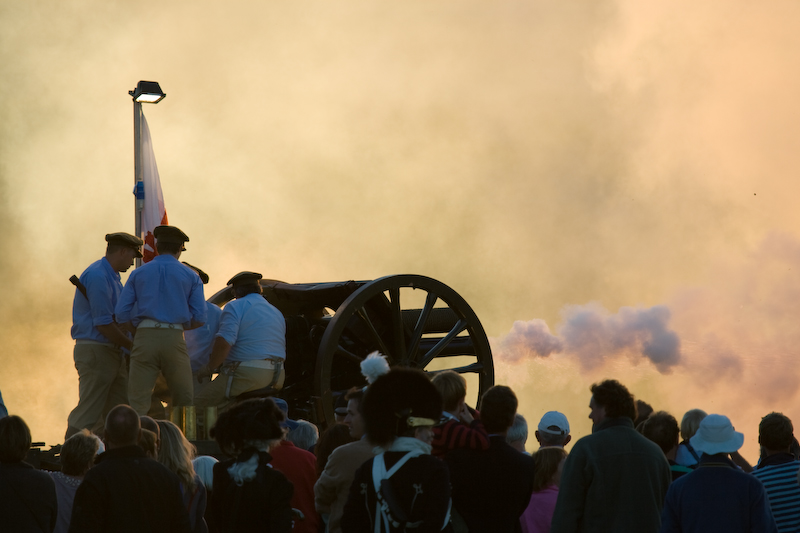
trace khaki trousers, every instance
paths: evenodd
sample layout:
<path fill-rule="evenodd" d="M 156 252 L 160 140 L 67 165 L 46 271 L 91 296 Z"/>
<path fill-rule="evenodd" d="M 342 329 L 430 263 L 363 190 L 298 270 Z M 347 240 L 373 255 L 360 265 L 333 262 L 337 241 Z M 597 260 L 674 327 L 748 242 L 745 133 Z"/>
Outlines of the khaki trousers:
<path fill-rule="evenodd" d="M 77 429 L 102 430 L 107 413 L 114 407 L 128 402 L 128 375 L 126 361 L 119 348 L 98 344 L 76 344 L 74 348 L 74 363 L 79 376 L 79 403 L 68 416 L 68 426 Z"/>
<path fill-rule="evenodd" d="M 209 407 L 216 406 L 220 412 L 232 404 L 238 395 L 248 391 L 255 390 L 268 386 L 272 381 L 275 370 L 240 366 L 231 374 L 223 370 L 213 381 L 197 386 L 195 394 L 195 407 Z M 285 377 L 285 371 L 282 366 L 280 375 L 274 387 L 276 389 L 282 389 Z M 232 378 L 229 397 L 226 396 L 229 378 Z"/>
<path fill-rule="evenodd" d="M 130 361 L 130 371 L 128 393 L 130 405 L 140 416 L 146 415 L 151 406 L 151 398 L 156 381 L 161 371 L 172 394 L 173 406 L 193 406 L 193 391 L 191 366 L 182 330 L 163 328 L 138 328 L 134 338 Z"/>

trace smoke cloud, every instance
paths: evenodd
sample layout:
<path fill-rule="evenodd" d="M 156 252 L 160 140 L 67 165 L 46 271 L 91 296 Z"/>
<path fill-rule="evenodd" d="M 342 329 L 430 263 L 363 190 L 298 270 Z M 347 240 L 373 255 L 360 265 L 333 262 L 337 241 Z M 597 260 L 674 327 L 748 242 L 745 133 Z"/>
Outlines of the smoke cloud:
<path fill-rule="evenodd" d="M 648 309 L 622 308 L 615 314 L 610 313 L 597 303 L 583 306 L 568 306 L 562 312 L 563 323 L 558 327 L 558 335 L 553 335 L 543 320 L 537 319 L 528 322 L 516 321 L 510 333 L 500 341 L 498 354 L 517 362 L 527 355 L 532 356 L 546 357 L 553 353 L 564 352 L 577 358 L 584 369 L 592 369 L 601 366 L 607 359 L 620 355 L 628 355 L 635 363 L 638 355 L 645 356 L 661 373 L 669 373 L 672 367 L 680 363 L 680 341 L 676 333 L 668 328 L 670 312 L 666 306 L 656 306 Z"/>

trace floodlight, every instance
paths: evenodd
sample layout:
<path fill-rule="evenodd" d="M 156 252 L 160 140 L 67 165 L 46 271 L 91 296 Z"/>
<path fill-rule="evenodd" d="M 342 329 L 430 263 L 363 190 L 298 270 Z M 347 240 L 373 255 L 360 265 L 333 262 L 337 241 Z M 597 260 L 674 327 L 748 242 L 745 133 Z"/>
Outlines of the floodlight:
<path fill-rule="evenodd" d="M 135 102 L 144 103 L 157 103 L 165 97 L 166 95 L 161 89 L 157 82 L 147 81 L 139 81 L 135 90 L 129 91 L 129 93 L 133 98 Z"/>

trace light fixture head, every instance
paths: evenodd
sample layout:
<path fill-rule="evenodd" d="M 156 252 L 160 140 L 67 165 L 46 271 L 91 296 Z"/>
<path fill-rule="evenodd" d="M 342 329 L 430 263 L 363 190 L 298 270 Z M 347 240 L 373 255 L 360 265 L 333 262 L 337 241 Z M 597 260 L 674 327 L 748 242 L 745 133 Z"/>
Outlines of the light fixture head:
<path fill-rule="evenodd" d="M 134 101 L 142 103 L 157 103 L 165 97 L 166 95 L 161 89 L 157 82 L 149 81 L 139 81 L 135 89 L 128 93 L 133 97 Z"/>

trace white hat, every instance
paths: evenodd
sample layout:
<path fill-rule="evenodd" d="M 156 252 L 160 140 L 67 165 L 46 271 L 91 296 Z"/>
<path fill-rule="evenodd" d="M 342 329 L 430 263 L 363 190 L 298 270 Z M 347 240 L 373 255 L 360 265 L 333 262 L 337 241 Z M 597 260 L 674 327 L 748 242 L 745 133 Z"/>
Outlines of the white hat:
<path fill-rule="evenodd" d="M 568 421 L 565 415 L 559 412 L 553 411 L 549 411 L 543 416 L 538 425 L 538 431 L 554 435 L 567 435 L 570 433 L 570 429 Z"/>
<path fill-rule="evenodd" d="M 711 455 L 721 453 L 731 453 L 737 451 L 743 444 L 744 440 L 744 436 L 741 432 L 736 432 L 727 416 L 716 414 L 710 414 L 701 421 L 698 431 L 690 440 L 690 444 L 696 450 Z"/>

